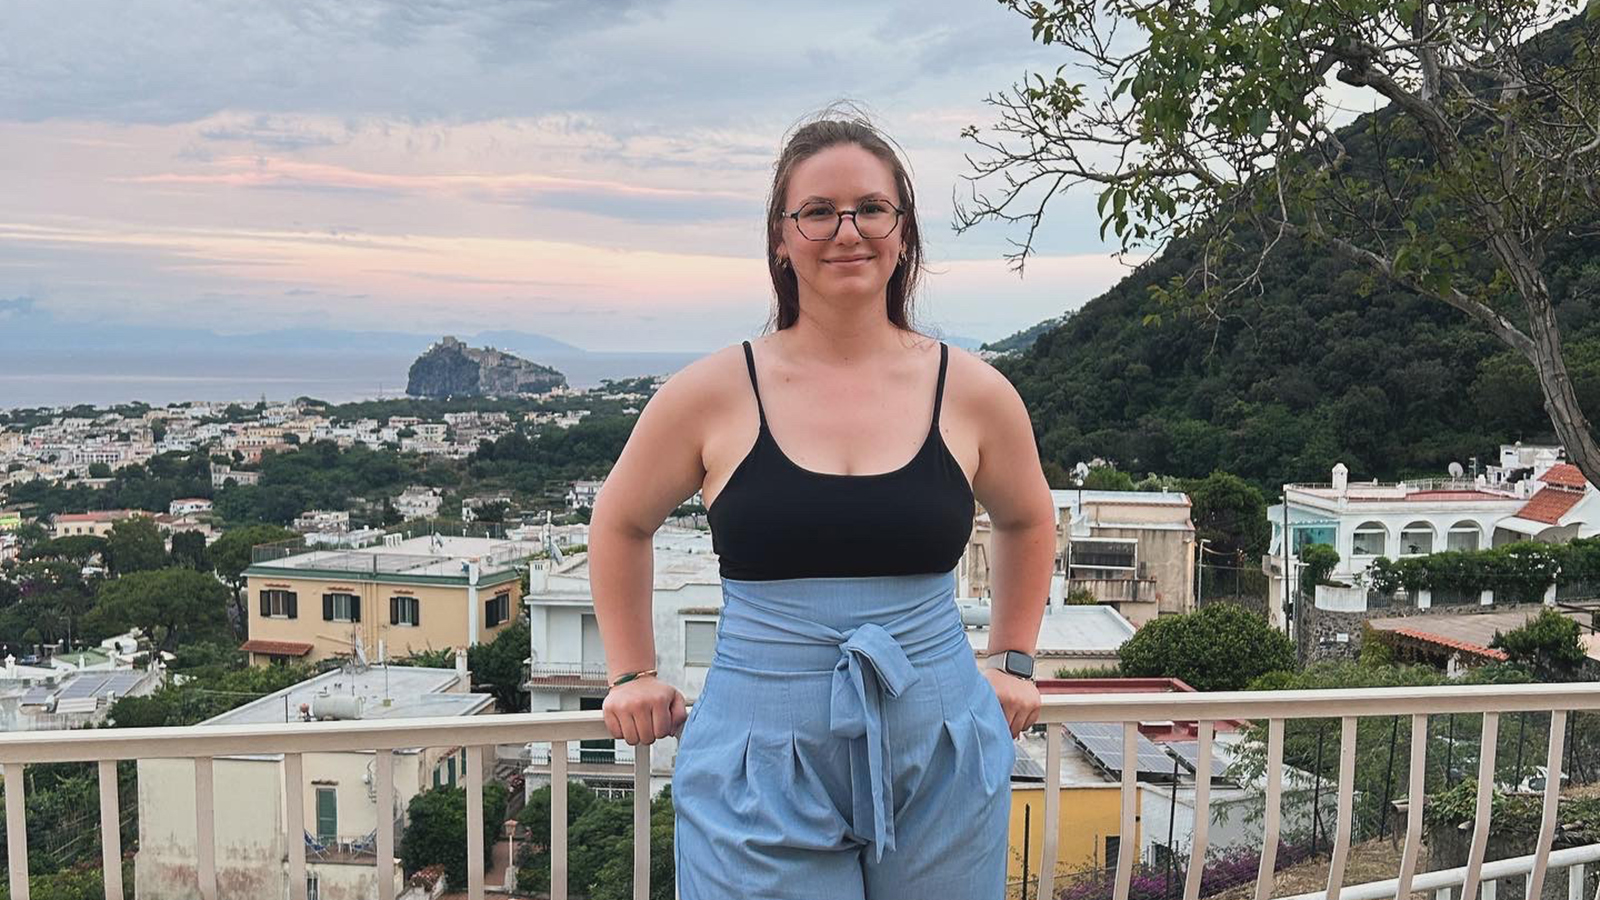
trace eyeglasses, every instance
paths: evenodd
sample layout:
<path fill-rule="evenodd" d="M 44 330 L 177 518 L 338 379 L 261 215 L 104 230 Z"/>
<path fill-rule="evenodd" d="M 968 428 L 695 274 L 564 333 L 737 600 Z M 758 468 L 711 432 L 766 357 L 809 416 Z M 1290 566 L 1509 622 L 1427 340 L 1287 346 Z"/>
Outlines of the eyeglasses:
<path fill-rule="evenodd" d="M 836 210 L 833 204 L 823 201 L 808 202 L 793 212 L 780 213 L 781 217 L 794 219 L 802 236 L 812 241 L 827 241 L 835 237 L 846 215 L 851 217 L 858 232 L 864 239 L 883 239 L 894 231 L 904 210 L 884 200 L 867 200 L 860 203 L 856 209 Z"/>

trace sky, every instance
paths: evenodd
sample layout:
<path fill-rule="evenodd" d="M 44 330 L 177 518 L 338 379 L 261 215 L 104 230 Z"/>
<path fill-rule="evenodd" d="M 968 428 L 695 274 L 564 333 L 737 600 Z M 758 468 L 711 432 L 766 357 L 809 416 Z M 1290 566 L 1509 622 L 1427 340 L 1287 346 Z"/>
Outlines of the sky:
<path fill-rule="evenodd" d="M 988 224 L 958 236 L 951 229 L 953 191 L 967 191 L 965 154 L 979 151 L 959 130 L 996 120 L 984 97 L 1065 60 L 1030 39 L 1030 23 L 993 0 L 769 3 L 697 0 L 169 0 L 149 5 L 113 0 L 7 0 L 0 73 L 0 305 L 47 313 L 54 321 L 179 326 L 229 334 L 291 328 L 469 334 L 498 328 L 543 334 L 594 351 L 709 351 L 759 333 L 771 307 L 761 227 L 765 194 L 785 130 L 841 97 L 859 102 L 904 149 L 913 174 L 931 269 L 916 321 L 942 334 L 991 341 L 1079 306 L 1125 276 L 1133 264 L 1101 240 L 1089 190 L 1057 198 L 1024 277 L 1011 272 L 1002 256 L 1021 230 Z"/>

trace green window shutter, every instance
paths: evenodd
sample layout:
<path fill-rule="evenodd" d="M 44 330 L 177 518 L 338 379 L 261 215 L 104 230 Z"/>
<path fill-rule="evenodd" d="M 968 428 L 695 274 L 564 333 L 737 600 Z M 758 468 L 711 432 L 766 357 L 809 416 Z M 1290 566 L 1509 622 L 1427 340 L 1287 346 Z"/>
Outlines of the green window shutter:
<path fill-rule="evenodd" d="M 359 597 L 355 595 L 346 595 L 349 597 L 350 611 L 350 620 L 353 622 L 361 622 L 361 606 Z"/>
<path fill-rule="evenodd" d="M 398 625 L 400 621 L 400 606 L 401 598 L 397 597 L 390 597 L 390 625 Z"/>
<path fill-rule="evenodd" d="M 286 610 L 288 618 L 293 619 L 297 618 L 297 593 L 289 591 L 286 595 L 286 601 L 287 605 Z"/>
<path fill-rule="evenodd" d="M 319 841 L 328 842 L 337 837 L 337 798 L 336 791 L 331 788 L 318 788 L 316 792 L 316 818 L 317 836 Z"/>
<path fill-rule="evenodd" d="M 323 606 L 323 617 L 325 621 L 334 621 L 334 600 L 332 594 L 325 594 L 322 596 Z"/>
<path fill-rule="evenodd" d="M 266 591 L 262 591 L 260 595 L 260 615 L 265 618 L 271 614 L 270 607 L 270 592 Z"/>

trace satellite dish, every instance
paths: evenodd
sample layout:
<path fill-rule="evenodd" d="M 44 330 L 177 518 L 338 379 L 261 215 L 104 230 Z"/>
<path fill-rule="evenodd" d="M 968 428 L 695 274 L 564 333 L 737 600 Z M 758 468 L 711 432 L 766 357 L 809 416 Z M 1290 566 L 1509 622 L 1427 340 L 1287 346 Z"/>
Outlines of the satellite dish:
<path fill-rule="evenodd" d="M 1461 477 L 1465 471 L 1462 465 L 1458 462 L 1451 462 L 1448 467 L 1448 471 L 1451 476 L 1455 478 Z"/>

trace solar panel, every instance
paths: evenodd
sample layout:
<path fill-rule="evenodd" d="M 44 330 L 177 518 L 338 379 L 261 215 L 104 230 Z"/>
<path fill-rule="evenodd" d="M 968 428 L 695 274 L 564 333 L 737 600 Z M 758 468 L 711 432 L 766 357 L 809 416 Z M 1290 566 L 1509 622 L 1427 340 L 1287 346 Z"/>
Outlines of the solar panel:
<path fill-rule="evenodd" d="M 1019 752 L 1016 756 L 1012 775 L 1012 779 L 1032 780 L 1043 781 L 1045 777 L 1045 772 L 1041 764 L 1030 756 Z"/>
<path fill-rule="evenodd" d="M 1123 750 L 1123 725 L 1119 723 L 1068 723 L 1066 727 L 1073 739 L 1099 764 L 1108 771 L 1120 775 L 1124 767 Z M 1174 766 L 1173 758 L 1135 730 L 1136 773 L 1171 778 Z"/>
<path fill-rule="evenodd" d="M 1199 741 L 1177 741 L 1166 744 L 1167 748 L 1177 756 L 1191 772 L 1198 772 L 1199 760 Z M 1213 741 L 1211 764 L 1211 778 L 1222 778 L 1226 770 L 1226 762 L 1222 758 L 1221 748 Z"/>

